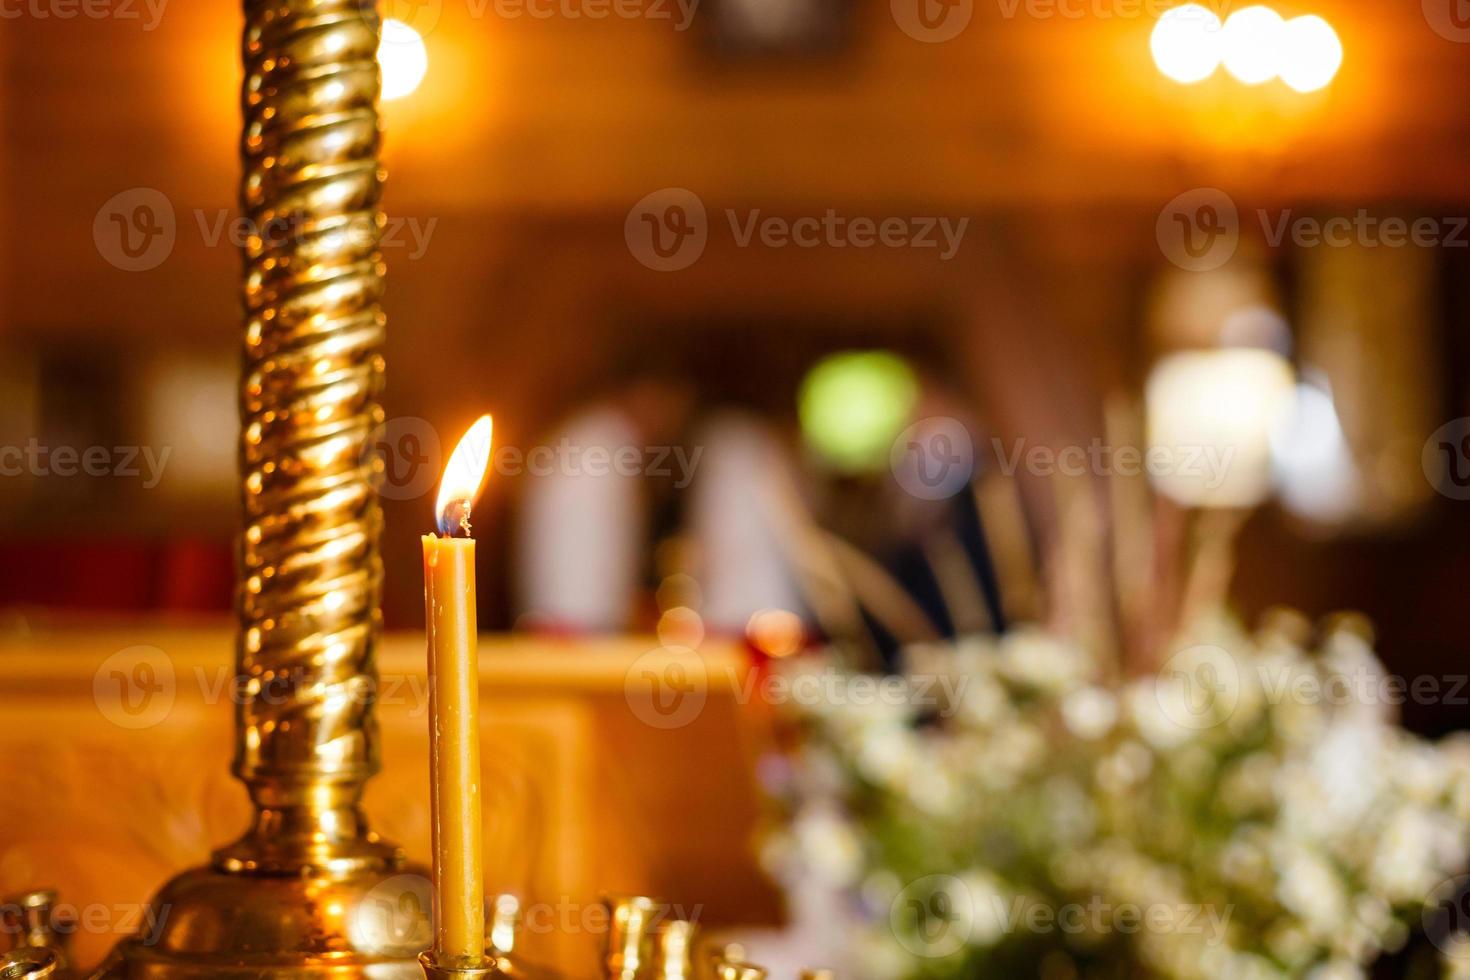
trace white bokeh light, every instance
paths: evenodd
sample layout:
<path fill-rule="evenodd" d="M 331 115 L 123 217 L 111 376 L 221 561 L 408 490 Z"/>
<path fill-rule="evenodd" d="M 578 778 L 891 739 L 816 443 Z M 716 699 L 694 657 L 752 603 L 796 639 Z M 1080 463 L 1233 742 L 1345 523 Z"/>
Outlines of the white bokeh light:
<path fill-rule="evenodd" d="M 1294 401 L 1295 378 L 1291 363 L 1274 352 L 1250 347 L 1176 352 L 1157 361 L 1145 385 L 1150 482 L 1164 495 L 1185 507 L 1255 507 L 1272 492 L 1271 439 Z"/>
<path fill-rule="evenodd" d="M 1282 33 L 1283 58 L 1280 73 L 1283 82 L 1298 92 L 1311 92 L 1326 87 L 1336 75 L 1343 61 L 1344 53 L 1342 44 L 1336 32 L 1328 22 L 1319 16 L 1310 15 L 1293 18 L 1284 25 Z"/>
<path fill-rule="evenodd" d="M 404 97 L 415 91 L 425 76 L 428 68 L 428 57 L 423 39 L 413 27 L 396 19 L 383 20 L 378 55 L 382 79 L 381 99 L 387 101 Z"/>
<path fill-rule="evenodd" d="M 1265 6 L 1250 6 L 1237 11 L 1228 17 L 1221 33 L 1222 55 L 1225 69 L 1239 81 L 1248 85 L 1257 85 L 1268 81 L 1279 73 L 1282 67 L 1285 22 L 1279 14 Z"/>
<path fill-rule="evenodd" d="M 1198 4 L 1188 4 L 1168 10 L 1160 18 L 1151 35 L 1150 46 L 1155 64 L 1164 75 L 1182 84 L 1192 84 L 1208 78 L 1219 66 L 1222 56 L 1222 26 L 1217 14 Z"/>
<path fill-rule="evenodd" d="M 1341 523 L 1350 518 L 1357 503 L 1360 490 L 1360 476 L 1338 414 L 1333 395 L 1325 379 L 1311 371 L 1297 387 L 1293 408 L 1271 435 L 1271 457 L 1280 496 L 1285 507 L 1298 516 L 1324 524 Z"/>

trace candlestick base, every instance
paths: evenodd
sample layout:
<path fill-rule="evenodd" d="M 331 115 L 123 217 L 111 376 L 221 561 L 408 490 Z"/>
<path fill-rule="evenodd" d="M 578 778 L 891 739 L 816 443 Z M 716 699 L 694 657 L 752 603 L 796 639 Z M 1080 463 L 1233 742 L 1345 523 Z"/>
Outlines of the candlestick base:
<path fill-rule="evenodd" d="M 515 954 L 491 953 L 477 963 L 468 965 L 442 965 L 434 961 L 432 951 L 423 951 L 418 958 L 424 980 L 563 980 L 560 974 L 541 966 L 529 963 Z"/>
<path fill-rule="evenodd" d="M 269 875 L 233 873 L 210 867 L 188 870 L 167 883 L 153 901 L 161 925 L 155 934 L 137 936 L 121 943 L 91 980 L 379 980 L 423 980 L 416 956 L 428 939 L 429 870 L 400 863 L 342 874 Z"/>
<path fill-rule="evenodd" d="M 424 951 L 418 956 L 425 980 L 496 980 L 507 975 L 500 970 L 504 959 L 487 956 L 474 963 L 457 962 L 451 965 L 436 961 L 431 951 Z"/>

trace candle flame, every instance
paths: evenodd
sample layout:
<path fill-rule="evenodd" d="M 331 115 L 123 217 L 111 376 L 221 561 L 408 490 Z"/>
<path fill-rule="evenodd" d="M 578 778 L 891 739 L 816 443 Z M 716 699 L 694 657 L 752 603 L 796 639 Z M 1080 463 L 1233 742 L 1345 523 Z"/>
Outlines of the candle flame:
<path fill-rule="evenodd" d="M 452 537 L 459 536 L 469 537 L 470 532 L 469 519 L 471 507 L 479 495 L 485 476 L 492 440 L 493 418 L 488 414 L 480 417 L 461 438 L 450 456 L 441 481 L 436 507 L 437 526 L 441 534 Z"/>

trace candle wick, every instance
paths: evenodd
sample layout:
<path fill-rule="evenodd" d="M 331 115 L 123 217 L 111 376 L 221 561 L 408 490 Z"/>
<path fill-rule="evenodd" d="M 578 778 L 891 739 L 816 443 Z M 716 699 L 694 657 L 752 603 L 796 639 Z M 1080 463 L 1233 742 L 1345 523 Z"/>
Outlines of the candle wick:
<path fill-rule="evenodd" d="M 471 502 L 466 499 L 454 499 L 448 503 L 440 522 L 440 531 L 447 537 L 463 537 L 467 538 L 472 536 L 470 520 L 471 510 Z"/>

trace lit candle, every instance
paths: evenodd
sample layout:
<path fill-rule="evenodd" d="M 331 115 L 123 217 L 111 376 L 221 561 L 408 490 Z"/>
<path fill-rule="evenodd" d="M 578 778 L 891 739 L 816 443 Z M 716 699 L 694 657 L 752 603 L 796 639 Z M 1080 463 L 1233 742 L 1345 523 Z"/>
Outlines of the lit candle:
<path fill-rule="evenodd" d="M 492 421 L 488 414 L 477 420 L 452 452 L 440 487 L 436 508 L 439 533 L 423 536 L 431 738 L 431 801 L 433 868 L 434 963 L 448 968 L 481 962 L 485 951 L 485 920 L 482 860 L 482 806 L 478 724 L 478 687 L 474 542 L 470 534 L 469 514 L 483 481 L 491 443 Z"/>

